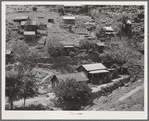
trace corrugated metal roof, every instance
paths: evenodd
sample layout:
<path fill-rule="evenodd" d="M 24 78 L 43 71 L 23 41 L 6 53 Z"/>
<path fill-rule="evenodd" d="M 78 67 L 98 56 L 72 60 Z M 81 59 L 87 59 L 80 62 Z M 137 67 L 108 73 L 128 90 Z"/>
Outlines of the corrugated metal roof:
<path fill-rule="evenodd" d="M 35 31 L 24 31 L 24 35 L 35 35 Z"/>
<path fill-rule="evenodd" d="M 64 46 L 64 48 L 73 48 L 75 46 Z"/>
<path fill-rule="evenodd" d="M 98 70 L 96 71 L 90 71 L 89 73 L 93 74 L 98 73 L 106 73 L 110 71 L 104 70 Z"/>
<path fill-rule="evenodd" d="M 109 27 L 102 27 L 107 30 L 105 31 L 114 31 L 111 26 Z"/>
<path fill-rule="evenodd" d="M 14 18 L 14 20 L 18 20 L 27 19 L 30 17 L 28 16 L 20 16 L 22 17 L 18 17 Z"/>
<path fill-rule="evenodd" d="M 97 46 L 105 46 L 105 44 L 100 42 L 95 44 L 99 45 Z"/>
<path fill-rule="evenodd" d="M 65 80 L 64 81 L 67 79 L 74 79 L 79 82 L 80 81 L 88 81 L 89 80 L 86 76 L 84 72 L 81 72 L 77 73 L 71 73 L 67 74 L 55 75 L 59 81 Z"/>
<path fill-rule="evenodd" d="M 75 20 L 75 17 L 71 16 L 63 16 L 63 20 L 70 19 Z"/>
<path fill-rule="evenodd" d="M 88 71 L 99 70 L 106 69 L 106 67 L 101 63 L 97 63 L 93 64 L 89 64 L 81 65 Z"/>

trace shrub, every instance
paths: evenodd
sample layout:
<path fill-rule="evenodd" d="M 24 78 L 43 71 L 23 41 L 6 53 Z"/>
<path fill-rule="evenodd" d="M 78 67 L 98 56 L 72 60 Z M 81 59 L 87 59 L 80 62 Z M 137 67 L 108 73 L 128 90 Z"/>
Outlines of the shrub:
<path fill-rule="evenodd" d="M 63 55 L 64 51 L 63 50 L 63 46 L 60 42 L 61 39 L 55 36 L 49 36 L 46 41 L 46 43 L 45 48 L 44 48 L 46 53 L 50 55 L 51 57 L 55 57 Z"/>
<path fill-rule="evenodd" d="M 91 103 L 92 103 L 93 99 L 93 95 L 90 88 L 89 87 L 86 83 L 82 82 L 77 82 L 73 79 L 66 79 L 65 81 L 61 81 L 54 89 L 55 94 L 57 98 L 57 101 L 55 101 L 55 105 L 60 107 L 65 110 L 77 110 L 81 109 L 82 106 L 85 106 Z"/>
<path fill-rule="evenodd" d="M 76 54 L 75 53 L 71 51 L 69 54 L 70 57 L 72 57 Z"/>

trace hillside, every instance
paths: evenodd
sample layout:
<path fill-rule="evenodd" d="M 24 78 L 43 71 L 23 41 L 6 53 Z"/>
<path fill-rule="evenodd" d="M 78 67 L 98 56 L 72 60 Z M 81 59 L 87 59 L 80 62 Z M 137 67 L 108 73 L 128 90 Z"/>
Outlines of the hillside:
<path fill-rule="evenodd" d="M 13 53 L 14 60 L 6 65 L 7 72 L 14 70 L 20 69 L 20 72 L 31 70 L 30 72 L 34 74 L 33 78 L 38 89 L 37 93 L 34 98 L 30 98 L 30 97 L 26 99 L 26 108 L 30 109 L 31 105 L 39 105 L 44 107 L 38 110 L 62 110 L 54 105 L 56 97 L 52 88 L 52 84 L 51 79 L 54 75 L 63 74 L 76 73 L 78 72 L 77 68 L 82 65 L 87 64 L 102 63 L 106 67 L 108 74 L 104 74 L 100 76 L 95 74 L 101 69 L 93 71 L 92 79 L 96 78 L 99 81 L 101 81 L 99 78 L 108 79 L 107 83 L 103 82 L 102 84 L 109 84 L 114 79 L 121 79 L 122 76 L 130 76 L 129 83 L 124 83 L 114 90 L 110 92 L 104 92 L 101 97 L 95 98 L 92 104 L 84 107 L 83 111 L 144 111 L 144 50 L 143 46 L 144 40 L 144 35 L 141 34 L 144 32 L 144 19 L 134 20 L 138 17 L 130 17 L 132 21 L 132 26 L 130 34 L 127 30 L 129 28 L 125 27 L 126 22 L 128 14 L 127 9 L 121 10 L 116 14 L 116 10 L 113 10 L 111 7 L 95 8 L 97 11 L 92 13 L 87 16 L 82 14 L 78 15 L 67 13 L 64 15 L 71 15 L 76 17 L 76 24 L 72 26 L 72 30 L 71 32 L 67 26 L 61 26 L 62 22 L 62 18 L 61 14 L 55 11 L 50 10 L 51 7 L 45 6 L 37 6 L 37 11 L 32 10 L 33 5 L 25 6 L 21 6 L 7 6 L 6 21 L 6 37 L 7 35 L 6 44 L 6 48 L 11 50 L 12 49 L 17 53 Z M 37 33 L 33 41 L 23 41 L 26 39 L 23 35 L 24 30 L 19 25 L 12 21 L 16 17 L 22 16 L 29 16 L 32 20 L 37 22 Z M 116 31 L 118 34 L 107 35 L 105 31 L 100 28 L 104 26 L 111 26 L 113 27 L 112 31 Z M 22 98 L 14 100 L 14 109 L 23 109 L 22 105 L 24 100 Z M 92 30 L 87 28 L 84 24 L 85 22 L 90 20 L 90 18 L 93 18 L 94 26 L 98 25 Z M 61 46 L 61 41 L 64 41 L 72 43 L 75 49 L 71 51 L 70 46 Z M 49 17 L 50 18 L 54 19 L 54 22 L 48 22 Z M 22 70 L 19 68 L 19 64 L 23 64 Z M 103 19 L 101 23 L 101 15 L 105 14 Z M 143 13 L 142 8 L 137 14 Z M 6 103 L 6 109 L 8 109 L 9 105 L 10 104 Z M 123 11 L 125 15 L 119 14 Z M 29 66 L 28 70 L 23 69 Z M 101 48 L 99 42 L 103 44 Z M 92 11 L 92 7 L 90 7 L 90 12 Z M 75 44 L 80 46 L 76 48 Z M 99 52 L 99 49 L 102 49 L 102 52 Z M 131 11 L 132 16 L 135 14 Z M 22 44 L 18 45 L 17 46 L 17 42 Z M 137 88 L 142 85 L 141 89 Z M 70 48 L 67 50 L 65 50 L 67 47 Z M 112 12 L 109 12 L 111 8 Z M 65 51 L 68 52 L 67 55 Z M 138 91 L 133 91 L 136 89 Z M 121 70 L 122 67 L 123 73 Z M 137 21 L 141 21 L 140 23 Z M 12 27 L 16 27 L 15 29 Z M 16 43 L 16 47 L 14 43 Z M 114 69 L 114 71 L 110 70 Z"/>
<path fill-rule="evenodd" d="M 143 79 L 141 80 L 139 80 L 131 84 L 130 82 L 127 86 L 125 86 L 119 87 L 119 88 L 115 90 L 110 94 L 103 96 L 102 95 L 99 99 L 95 99 L 92 105 L 85 108 L 85 111 L 92 111 L 90 110 L 97 111 L 142 111 L 144 110 L 144 84 Z M 143 87 L 141 89 L 137 90 L 131 94 L 131 95 L 127 97 L 128 94 L 133 90 L 137 88 L 142 85 L 143 85 Z M 122 101 L 119 101 L 120 100 Z"/>

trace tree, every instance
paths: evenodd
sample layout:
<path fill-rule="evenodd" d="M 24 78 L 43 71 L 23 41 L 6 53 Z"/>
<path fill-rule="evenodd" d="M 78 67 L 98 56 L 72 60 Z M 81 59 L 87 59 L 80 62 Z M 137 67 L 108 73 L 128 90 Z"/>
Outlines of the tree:
<path fill-rule="evenodd" d="M 67 79 L 62 81 L 54 88 L 54 92 L 56 96 L 57 100 L 55 103 L 56 105 L 61 107 L 65 110 L 76 110 L 81 109 L 82 106 L 85 106 L 91 103 L 92 103 L 93 99 L 92 97 L 93 95 L 90 88 L 89 87 L 86 83 L 82 82 L 76 82 L 75 79 Z"/>
<path fill-rule="evenodd" d="M 36 84 L 36 80 L 34 79 L 34 75 L 30 72 L 24 72 L 22 79 L 22 88 L 20 90 L 21 92 L 21 96 L 24 100 L 24 109 L 25 107 L 25 102 L 27 98 L 31 98 L 35 96 L 36 95 L 38 90 L 36 89 L 38 89 Z"/>
<path fill-rule="evenodd" d="M 35 66 L 37 62 L 36 62 L 39 57 L 40 57 L 36 51 L 35 49 L 30 50 L 28 46 L 24 41 L 18 40 L 20 41 L 13 41 L 11 45 L 11 46 L 13 53 L 13 57 L 15 61 L 16 62 L 20 62 L 23 67 L 24 71 L 29 70 L 27 71 L 31 71 L 34 66 Z"/>
<path fill-rule="evenodd" d="M 8 97 L 8 101 L 11 105 L 11 109 L 13 109 L 13 102 L 20 99 L 19 93 L 21 88 L 22 88 L 22 84 L 20 80 L 21 78 L 21 76 L 17 71 L 13 70 L 9 71 L 11 72 L 6 72 L 6 97 Z"/>
<path fill-rule="evenodd" d="M 64 16 L 64 11 L 65 13 L 64 7 L 62 5 L 58 5 L 57 8 L 59 14 Z"/>
<path fill-rule="evenodd" d="M 34 97 L 37 93 L 37 88 L 33 73 L 31 72 L 26 72 L 28 71 L 24 72 L 22 70 L 24 69 L 19 69 L 23 67 L 22 66 L 20 63 L 18 66 L 17 64 L 17 67 L 9 72 L 6 73 L 6 95 L 8 98 L 11 105 L 11 109 L 13 109 L 13 102 L 15 101 L 23 98 L 24 100 L 24 109 L 25 107 L 25 101 L 27 98 Z"/>
<path fill-rule="evenodd" d="M 119 38 L 120 37 L 115 37 L 113 38 L 112 38 L 110 42 L 107 43 L 107 47 L 105 51 L 105 52 L 102 57 L 104 62 L 108 64 L 109 65 L 115 64 L 119 66 L 122 66 L 132 58 L 136 58 L 136 59 L 140 58 L 140 53 L 136 51 L 130 46 L 129 47 L 129 42 L 130 42 L 128 38 L 127 37 L 123 37 Z"/>
<path fill-rule="evenodd" d="M 87 49 L 87 53 L 91 48 L 92 50 L 95 46 L 95 43 L 89 40 L 85 39 L 79 41 L 80 48 Z"/>
<path fill-rule="evenodd" d="M 55 57 L 63 55 L 63 46 L 60 42 L 61 39 L 55 36 L 48 36 L 46 42 L 45 48 L 44 48 L 47 53 L 48 54 L 52 57 Z"/>
<path fill-rule="evenodd" d="M 95 32 L 96 37 L 97 35 L 97 38 L 105 38 L 106 36 L 106 32 L 101 26 L 97 26 L 99 27 L 96 27 Z"/>
<path fill-rule="evenodd" d="M 13 40 L 17 40 L 19 37 L 20 29 L 20 25 L 17 23 L 10 22 L 6 21 L 6 42 Z"/>

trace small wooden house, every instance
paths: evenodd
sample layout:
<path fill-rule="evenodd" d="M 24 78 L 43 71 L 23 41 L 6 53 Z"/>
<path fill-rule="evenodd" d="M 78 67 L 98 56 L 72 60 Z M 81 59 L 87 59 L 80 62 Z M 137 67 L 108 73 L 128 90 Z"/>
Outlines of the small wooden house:
<path fill-rule="evenodd" d="M 67 41 L 61 41 L 59 42 L 63 45 L 64 51 L 66 52 L 66 56 L 67 54 L 68 56 L 70 51 L 74 51 L 75 45 L 74 43 Z"/>
<path fill-rule="evenodd" d="M 78 72 L 84 72 L 89 79 L 91 83 L 98 84 L 100 84 L 108 82 L 109 80 L 108 81 L 109 76 L 109 72 L 105 66 L 103 64 L 99 63 L 96 63 L 92 64 L 88 64 L 82 65 L 77 68 Z"/>
<path fill-rule="evenodd" d="M 72 73 L 66 74 L 54 75 L 51 79 L 52 84 L 52 88 L 56 87 L 57 86 L 59 82 L 64 81 L 66 81 L 68 79 L 74 79 L 78 82 L 87 82 L 89 80 L 86 75 L 82 72 L 78 72 L 80 73 Z"/>
<path fill-rule="evenodd" d="M 26 21 L 30 20 L 29 16 L 19 16 L 21 17 L 17 17 L 12 20 L 15 22 L 19 22 L 21 25 L 21 21 Z"/>
<path fill-rule="evenodd" d="M 63 16 L 63 18 L 62 19 L 64 24 L 70 24 L 74 25 L 76 20 L 76 18 L 72 16 Z"/>
<path fill-rule="evenodd" d="M 64 5 L 65 12 L 71 12 L 75 9 L 80 9 L 84 6 L 80 5 Z"/>
<path fill-rule="evenodd" d="M 112 27 L 111 26 L 109 27 L 103 27 L 104 31 L 105 29 L 106 35 L 111 35 L 115 34 L 115 33 Z"/>
<path fill-rule="evenodd" d="M 100 42 L 98 43 L 96 43 L 97 49 L 99 53 L 103 53 L 104 47 L 105 49 L 105 44 Z"/>
<path fill-rule="evenodd" d="M 33 7 L 33 11 L 37 11 L 37 7 Z"/>
<path fill-rule="evenodd" d="M 35 31 L 24 31 L 24 40 L 27 41 L 34 41 L 35 39 L 35 34 L 36 36 Z"/>
<path fill-rule="evenodd" d="M 6 58 L 6 64 L 10 63 L 12 58 L 12 51 L 10 49 L 6 49 L 6 54 L 5 52 Z"/>
<path fill-rule="evenodd" d="M 49 24 L 50 23 L 54 23 L 54 19 L 53 18 L 49 18 L 51 19 L 48 19 Z"/>
<path fill-rule="evenodd" d="M 31 22 L 28 26 L 26 21 L 21 21 L 21 27 L 24 29 L 26 25 L 26 31 L 37 31 L 37 25 L 36 21 L 31 21 Z"/>

